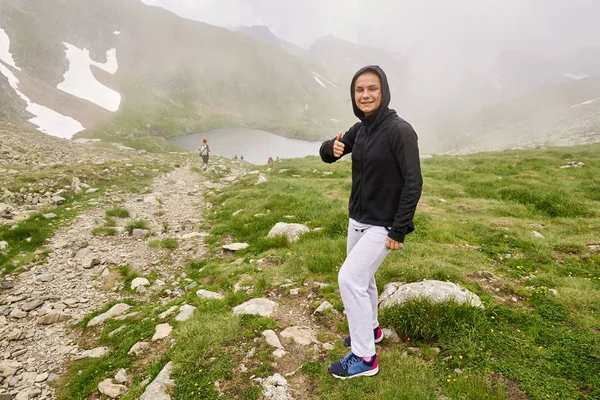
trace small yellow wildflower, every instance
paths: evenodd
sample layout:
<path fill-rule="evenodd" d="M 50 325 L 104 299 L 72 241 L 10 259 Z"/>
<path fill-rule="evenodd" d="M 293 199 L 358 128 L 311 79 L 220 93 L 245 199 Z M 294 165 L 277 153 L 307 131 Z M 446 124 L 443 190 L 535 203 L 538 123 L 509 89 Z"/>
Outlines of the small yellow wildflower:
<path fill-rule="evenodd" d="M 494 333 L 494 330 L 492 329 L 489 330 L 491 331 L 489 332 Z"/>
<path fill-rule="evenodd" d="M 460 354 L 459 357 L 462 361 L 463 357 L 462 354 L 461 356 Z"/>

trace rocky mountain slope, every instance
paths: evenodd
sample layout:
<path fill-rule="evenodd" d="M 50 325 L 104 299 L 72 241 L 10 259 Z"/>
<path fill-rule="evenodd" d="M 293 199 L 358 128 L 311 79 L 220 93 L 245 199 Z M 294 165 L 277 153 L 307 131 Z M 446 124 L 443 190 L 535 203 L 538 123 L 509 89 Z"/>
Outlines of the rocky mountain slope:
<path fill-rule="evenodd" d="M 334 127 L 351 113 L 343 107 L 347 94 L 344 85 L 321 83 L 315 78 L 317 74 L 332 82 L 338 82 L 336 74 L 319 66 L 252 39 L 246 35 L 198 22 L 183 19 L 165 10 L 145 5 L 137 0 L 120 1 L 104 0 L 93 2 L 62 1 L 58 3 L 41 3 L 29 0 L 2 0 L 0 4 L 0 26 L 6 33 L 14 66 L 3 59 L 4 64 L 19 81 L 20 90 L 35 103 L 41 104 L 78 121 L 87 129 L 84 135 L 127 136 L 159 135 L 168 136 L 217 127 L 236 126 L 253 126 L 293 136 L 318 136 Z M 8 101 L 3 91 L 3 103 Z"/>

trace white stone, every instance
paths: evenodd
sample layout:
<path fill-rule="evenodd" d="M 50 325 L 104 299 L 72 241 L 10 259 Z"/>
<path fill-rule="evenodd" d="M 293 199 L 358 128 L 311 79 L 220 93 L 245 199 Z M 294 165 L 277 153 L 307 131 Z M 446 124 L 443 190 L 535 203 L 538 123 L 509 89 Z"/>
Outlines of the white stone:
<path fill-rule="evenodd" d="M 537 238 L 541 238 L 543 239 L 544 237 L 540 232 L 533 230 L 532 231 L 533 236 Z"/>
<path fill-rule="evenodd" d="M 196 307 L 189 305 L 185 304 L 187 305 L 183 305 L 180 309 L 180 313 L 175 317 L 175 320 L 180 322 L 185 321 L 187 321 L 192 315 Z"/>
<path fill-rule="evenodd" d="M 250 314 L 259 315 L 267 317 L 271 316 L 277 306 L 277 303 L 271 300 L 264 298 L 254 298 L 233 308 L 233 314 Z"/>
<path fill-rule="evenodd" d="M 267 236 L 269 238 L 283 235 L 287 237 L 290 242 L 294 242 L 298 240 L 301 235 L 310 231 L 310 229 L 304 225 L 295 223 L 278 222 L 270 231 Z"/>
<path fill-rule="evenodd" d="M 294 342 L 300 345 L 305 346 L 309 345 L 313 343 L 319 343 L 315 336 L 314 332 L 308 327 L 300 326 L 293 326 L 287 328 L 279 334 L 281 337 L 288 338 L 292 339 Z"/>
<path fill-rule="evenodd" d="M 144 352 L 150 345 L 149 343 L 145 342 L 139 342 L 135 344 L 134 344 L 128 352 L 128 355 L 134 355 L 138 356 Z"/>
<path fill-rule="evenodd" d="M 236 251 L 240 250 L 245 249 L 250 246 L 246 243 L 234 243 L 230 244 L 224 245 L 221 247 L 226 250 L 232 251 Z"/>
<path fill-rule="evenodd" d="M 147 387 L 145 391 L 139 399 L 140 400 L 172 400 L 169 394 L 170 388 L 174 383 L 174 381 L 170 379 L 170 377 L 172 370 L 172 363 L 170 360 L 163 368 L 151 384 Z"/>
<path fill-rule="evenodd" d="M 148 279 L 141 277 L 137 277 L 131 281 L 131 289 L 134 290 L 141 286 L 146 286 L 150 285 L 150 281 L 149 283 Z"/>
<path fill-rule="evenodd" d="M 78 355 L 73 358 L 74 360 L 78 360 L 86 358 L 100 358 L 106 355 L 108 351 L 108 347 L 100 347 L 89 350 L 83 351 L 82 353 Z"/>
<path fill-rule="evenodd" d="M 8 244 L 6 241 L 0 241 L 0 251 L 3 251 L 7 249 L 9 245 Z"/>
<path fill-rule="evenodd" d="M 113 384 L 111 379 L 106 379 L 101 381 L 98 386 L 98 390 L 103 394 L 112 398 L 116 398 L 120 396 L 126 392 L 127 388 L 123 385 Z"/>
<path fill-rule="evenodd" d="M 70 315 L 60 312 L 51 312 L 47 314 L 38 319 L 38 324 L 44 325 L 48 325 L 69 320 L 71 317 Z"/>
<path fill-rule="evenodd" d="M 154 341 L 162 339 L 167 337 L 171 334 L 172 328 L 168 323 L 163 323 L 165 324 L 160 324 L 156 326 L 156 330 L 151 340 Z"/>
<path fill-rule="evenodd" d="M 263 390 L 263 394 L 265 399 L 274 400 L 294 400 L 289 390 L 288 385 L 286 379 L 282 376 L 277 373 L 261 381 L 261 385 Z"/>
<path fill-rule="evenodd" d="M 114 306 L 108 311 L 93 318 L 88 322 L 87 326 L 89 327 L 97 325 L 102 323 L 106 320 L 125 313 L 131 308 L 131 306 L 123 303 L 119 303 Z"/>
<path fill-rule="evenodd" d="M 267 182 L 268 180 L 266 176 L 260 172 L 257 182 L 254 184 L 257 185 Z"/>
<path fill-rule="evenodd" d="M 427 299 L 434 303 L 445 302 L 453 299 L 460 304 L 468 304 L 472 306 L 483 308 L 481 301 L 477 295 L 454 283 L 441 281 L 429 280 L 405 284 L 399 283 L 391 283 L 385 286 L 384 291 L 380 296 L 379 300 L 380 308 L 388 307 L 394 305 L 404 303 L 410 299 L 421 298 Z"/>
<path fill-rule="evenodd" d="M 171 306 L 171 307 L 162 313 L 157 316 L 161 319 L 164 319 L 173 313 L 178 307 L 179 306 Z"/>
<path fill-rule="evenodd" d="M 115 380 L 119 383 L 125 383 L 129 380 L 128 379 L 125 368 L 124 370 L 122 367 L 117 373 L 115 376 Z"/>
<path fill-rule="evenodd" d="M 322 313 L 327 310 L 332 309 L 334 309 L 333 305 L 327 301 L 324 301 L 324 302 L 320 304 L 318 308 L 316 309 L 314 313 Z"/>
<path fill-rule="evenodd" d="M 223 295 L 219 293 L 210 291 L 203 289 L 199 289 L 196 293 L 197 296 L 201 298 L 210 299 L 216 299 L 221 300 L 219 299 L 224 299 Z"/>
<path fill-rule="evenodd" d="M 277 358 L 280 358 L 286 355 L 288 353 L 283 349 L 279 348 L 272 352 L 272 354 Z"/>
<path fill-rule="evenodd" d="M 273 330 L 266 330 L 262 332 L 262 334 L 265 338 L 267 343 L 272 346 L 280 349 L 284 349 L 284 348 L 276 334 Z"/>

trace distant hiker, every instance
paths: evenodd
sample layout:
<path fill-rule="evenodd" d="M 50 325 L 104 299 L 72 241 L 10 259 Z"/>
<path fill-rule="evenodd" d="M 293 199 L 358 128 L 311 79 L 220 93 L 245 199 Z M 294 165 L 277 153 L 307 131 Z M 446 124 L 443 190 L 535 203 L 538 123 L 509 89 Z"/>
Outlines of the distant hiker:
<path fill-rule="evenodd" d="M 203 162 L 203 172 L 204 170 L 205 172 L 208 167 L 208 163 L 210 150 L 210 148 L 205 137 L 203 140 L 203 144 L 198 147 L 199 154 L 202 158 Z"/>
<path fill-rule="evenodd" d="M 237 160 L 238 159 L 237 155 L 234 155 L 233 160 Z"/>
<path fill-rule="evenodd" d="M 360 120 L 343 135 L 339 133 L 334 139 L 323 142 L 320 148 L 320 156 L 325 163 L 332 163 L 352 152 L 352 183 L 349 204 L 349 221 L 347 243 L 347 256 L 339 272 L 338 279 L 339 287 L 351 335 L 344 340 L 344 345 L 351 347 L 351 352 L 340 361 L 330 364 L 328 370 L 334 377 L 343 379 L 361 376 L 373 376 L 379 372 L 379 361 L 375 345 L 384 338 L 378 322 L 378 295 L 374 275 L 390 250 L 403 249 L 406 235 L 414 231 L 413 219 L 423 184 L 420 166 L 417 135 L 410 124 L 398 116 L 394 110 L 388 108 L 391 97 L 388 81 L 384 71 L 378 66 L 367 66 L 357 72 L 351 82 L 351 99 L 354 113 Z"/>
<path fill-rule="evenodd" d="M 277 161 L 281 160 L 280 159 L 277 155 L 276 160 Z"/>
<path fill-rule="evenodd" d="M 240 155 L 240 160 L 244 160 L 244 156 L 242 155 Z"/>
<path fill-rule="evenodd" d="M 273 159 L 274 158 L 270 157 L 268 159 L 268 164 L 272 164 L 273 163 Z"/>

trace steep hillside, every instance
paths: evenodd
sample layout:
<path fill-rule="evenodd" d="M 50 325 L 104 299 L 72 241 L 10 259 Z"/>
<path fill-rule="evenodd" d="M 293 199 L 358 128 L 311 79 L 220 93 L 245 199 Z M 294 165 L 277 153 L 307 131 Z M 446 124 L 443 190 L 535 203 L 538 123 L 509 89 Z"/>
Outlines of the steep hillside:
<path fill-rule="evenodd" d="M 20 89 L 33 102 L 42 104 L 79 121 L 88 129 L 80 135 L 89 136 L 143 136 L 150 135 L 171 136 L 187 132 L 227 126 L 252 126 L 292 136 L 318 137 L 338 129 L 337 122 L 349 117 L 351 110 L 346 106 L 347 90 L 340 90 L 336 74 L 236 32 L 180 18 L 165 10 L 148 6 L 134 0 L 104 0 L 82 3 L 76 0 L 42 3 L 31 0 L 0 0 L 0 24 L 10 39 L 10 51 L 18 68 L 9 68 L 18 80 Z M 85 98 L 86 89 L 73 90 L 77 83 L 65 82 L 66 72 L 82 59 L 84 65 L 80 77 L 85 74 L 91 95 Z M 334 84 L 321 84 L 315 78 L 317 73 Z M 101 100 L 113 96 L 108 104 Z"/>
<path fill-rule="evenodd" d="M 306 58 L 307 56 L 307 51 L 294 44 L 281 39 L 274 35 L 268 27 L 263 25 L 256 25 L 254 26 L 242 26 L 237 28 L 237 30 L 257 40 L 261 41 L 295 56 Z"/>
<path fill-rule="evenodd" d="M 470 152 L 484 150 L 497 150 L 511 148 L 523 148 L 547 145 L 570 145 L 590 143 L 600 141 L 600 77 L 590 77 L 541 89 L 524 96 L 487 107 L 471 115 L 458 115 L 440 118 L 428 127 L 439 139 L 438 148 L 455 152 Z"/>

